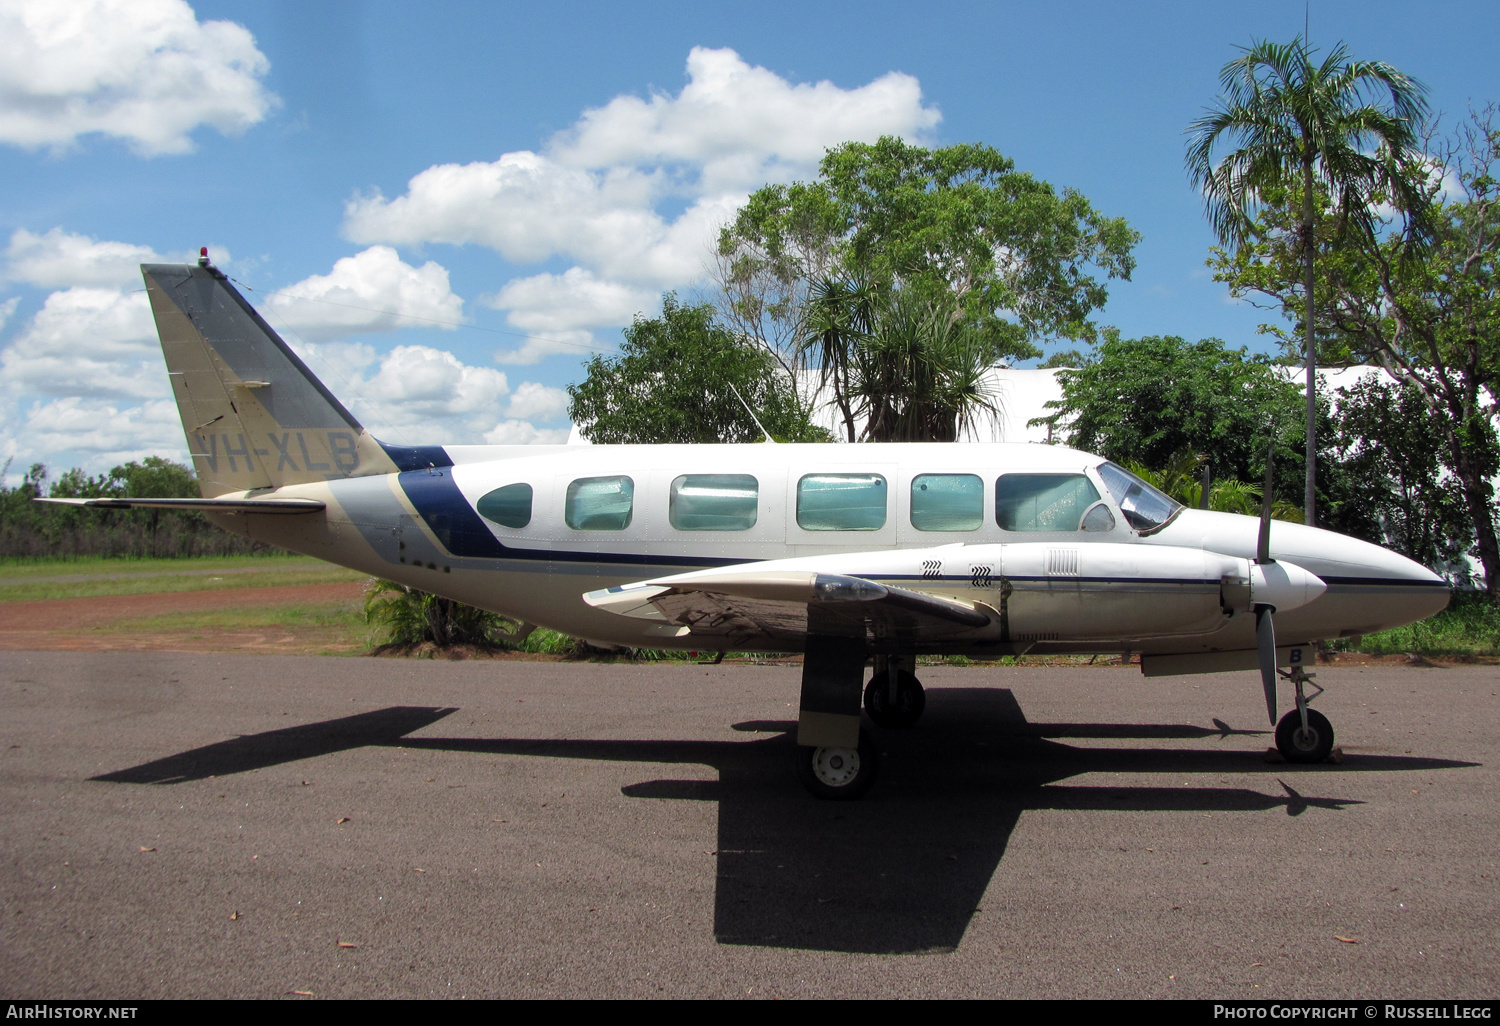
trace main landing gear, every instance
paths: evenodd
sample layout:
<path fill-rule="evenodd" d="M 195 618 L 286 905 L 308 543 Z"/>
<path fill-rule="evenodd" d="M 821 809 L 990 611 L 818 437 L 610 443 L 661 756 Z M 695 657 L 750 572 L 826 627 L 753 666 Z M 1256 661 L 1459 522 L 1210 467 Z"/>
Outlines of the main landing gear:
<path fill-rule="evenodd" d="M 875 671 L 863 692 L 863 703 L 870 720 L 878 726 L 886 728 L 907 728 L 913 726 L 921 717 L 925 709 L 925 691 L 916 676 L 905 664 L 910 663 L 910 657 L 889 656 L 876 658 Z"/>
<path fill-rule="evenodd" d="M 1277 671 L 1296 687 L 1296 707 L 1281 718 L 1274 732 L 1278 750 L 1289 763 L 1309 764 L 1321 762 L 1330 755 L 1334 743 L 1334 732 L 1326 716 L 1308 707 L 1310 699 L 1304 695 L 1304 685 L 1316 675 L 1307 673 L 1299 663 L 1291 671 Z M 1314 684 L 1318 690 L 1313 698 L 1322 693 L 1323 689 Z"/>
<path fill-rule="evenodd" d="M 812 794 L 824 800 L 847 800 L 861 797 L 874 781 L 879 769 L 879 748 L 874 734 L 861 723 L 861 699 L 871 722 L 881 727 L 909 727 L 919 719 L 925 706 L 925 693 L 913 672 L 911 656 L 877 656 L 872 680 L 861 689 L 868 653 L 861 638 L 815 635 L 810 635 L 804 661 L 797 739 L 797 766 L 800 779 Z"/>
<path fill-rule="evenodd" d="M 877 744 L 871 732 L 861 726 L 856 748 L 798 746 L 798 775 L 806 788 L 816 797 L 827 800 L 850 800 L 860 797 L 873 783 L 879 770 L 879 752 Z"/>

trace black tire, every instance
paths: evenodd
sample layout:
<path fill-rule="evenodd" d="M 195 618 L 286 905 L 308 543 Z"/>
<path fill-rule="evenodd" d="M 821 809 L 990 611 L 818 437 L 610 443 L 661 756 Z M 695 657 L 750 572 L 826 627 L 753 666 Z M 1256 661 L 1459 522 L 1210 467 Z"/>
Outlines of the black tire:
<path fill-rule="evenodd" d="M 879 753 L 872 735 L 861 727 L 858 749 L 847 749 L 799 746 L 797 753 L 799 777 L 804 785 L 815 797 L 825 800 L 853 800 L 863 795 L 875 780 L 879 767 Z"/>
<path fill-rule="evenodd" d="M 915 675 L 906 670 L 898 671 L 896 703 L 890 703 L 888 682 L 884 673 L 877 673 L 868 683 L 864 692 L 863 703 L 871 721 L 882 728 L 909 728 L 919 721 L 925 709 L 925 691 Z"/>
<path fill-rule="evenodd" d="M 1303 730 L 1301 714 L 1294 708 L 1281 719 L 1276 728 L 1275 735 L 1278 750 L 1288 762 L 1308 764 L 1322 762 L 1330 755 L 1334 743 L 1334 732 L 1328 719 L 1320 713 L 1310 708 L 1307 712 L 1307 730 Z"/>

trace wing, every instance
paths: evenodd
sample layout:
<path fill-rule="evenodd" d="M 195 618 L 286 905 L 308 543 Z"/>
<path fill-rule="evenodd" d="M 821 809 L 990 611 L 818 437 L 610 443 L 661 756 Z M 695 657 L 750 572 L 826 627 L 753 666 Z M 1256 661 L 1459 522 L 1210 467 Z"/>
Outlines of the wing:
<path fill-rule="evenodd" d="M 147 508 L 229 513 L 262 513 L 291 514 L 317 512 L 325 509 L 325 503 L 311 499 L 247 499 L 201 498 L 39 498 L 35 501 L 95 508 L 127 509 L 132 508 Z"/>
<path fill-rule="evenodd" d="M 807 567 L 808 559 L 752 563 L 654 579 L 586 593 L 583 600 L 597 608 L 678 628 L 677 637 L 702 637 L 707 644 L 780 646 L 799 651 L 809 634 L 864 638 L 873 645 L 890 641 L 917 644 L 964 639 L 979 643 L 999 638 L 999 615 L 990 607 Z"/>

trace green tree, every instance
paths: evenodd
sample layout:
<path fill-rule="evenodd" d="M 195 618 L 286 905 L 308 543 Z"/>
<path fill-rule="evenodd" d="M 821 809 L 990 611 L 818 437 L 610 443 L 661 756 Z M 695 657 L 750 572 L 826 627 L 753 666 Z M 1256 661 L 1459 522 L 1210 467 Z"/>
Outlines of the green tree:
<path fill-rule="evenodd" d="M 1427 192 L 1427 242 L 1414 252 L 1400 236 L 1366 237 L 1334 249 L 1325 236 L 1315 286 L 1322 297 L 1314 332 L 1325 354 L 1339 360 L 1377 362 L 1420 399 L 1425 410 L 1421 423 L 1440 443 L 1440 467 L 1460 485 L 1468 529 L 1492 599 L 1500 600 L 1500 514 L 1492 482 L 1500 468 L 1500 278 L 1500 137 L 1491 108 L 1477 113 L 1448 138 L 1428 137 L 1423 156 L 1392 165 L 1391 174 Z M 1254 242 L 1233 252 L 1220 251 L 1211 263 L 1235 295 L 1267 298 L 1291 322 L 1306 291 L 1300 250 L 1280 230 L 1296 215 L 1291 197 L 1258 213 Z M 1270 324 L 1263 328 L 1287 340 L 1287 331 Z"/>
<path fill-rule="evenodd" d="M 873 144 L 846 143 L 825 154 L 817 182 L 767 186 L 756 192 L 720 234 L 717 271 L 721 313 L 732 328 L 764 345 L 793 375 L 817 368 L 851 430 L 856 377 L 825 362 L 844 348 L 849 368 L 861 358 L 857 350 L 880 335 L 875 314 L 882 305 L 896 319 L 925 306 L 952 321 L 939 335 L 978 349 L 985 364 L 1040 355 L 1037 342 L 1058 338 L 1092 340 L 1096 333 L 1091 317 L 1107 298 L 1104 278 L 1128 278 L 1134 266 L 1131 250 L 1140 237 L 1122 219 L 1103 217 L 1075 190 L 1061 191 L 1014 168 L 1014 163 L 986 145 L 964 145 L 928 150 L 888 136 Z M 861 327 L 856 295 L 867 310 Z M 949 343 L 935 340 L 934 352 Z"/>
<path fill-rule="evenodd" d="M 1301 491 L 1300 389 L 1284 379 L 1272 360 L 1226 347 L 1219 339 L 1206 339 L 1190 344 L 1174 336 L 1126 339 L 1109 329 L 1090 363 L 1075 370 L 1059 370 L 1063 399 L 1047 403 L 1054 413 L 1033 423 L 1048 424 L 1071 445 L 1103 455 L 1119 463 L 1147 467 L 1181 482 L 1176 489 L 1198 505 L 1198 475 L 1204 463 L 1212 470 L 1211 507 L 1241 511 L 1252 494 L 1257 511 L 1271 429 L 1274 433 L 1274 497 L 1296 495 Z M 1361 484 L 1335 458 L 1330 405 L 1325 396 L 1318 406 L 1327 470 L 1319 484 L 1329 527 L 1364 539 L 1380 540 L 1379 527 Z M 1301 519 L 1287 510 L 1282 519 Z"/>
<path fill-rule="evenodd" d="M 114 557 L 223 555 L 263 551 L 271 547 L 218 529 L 200 513 L 190 511 L 89 509 L 32 501 L 42 496 L 48 475 L 45 465 L 34 464 L 21 484 L 12 489 L 0 484 L 0 557 L 69 557 L 99 555 Z M 139 497 L 196 497 L 199 489 L 189 468 L 160 457 L 151 456 L 113 468 L 108 474 L 89 476 L 78 467 L 67 470 L 54 479 L 46 493 L 51 498 Z"/>
<path fill-rule="evenodd" d="M 1458 564 L 1474 541 L 1474 526 L 1467 517 L 1462 484 L 1444 469 L 1444 435 L 1431 429 L 1429 412 L 1418 389 L 1410 385 L 1395 384 L 1372 375 L 1339 392 L 1337 425 L 1339 446 L 1352 476 L 1367 484 L 1368 502 L 1379 519 L 1386 544 L 1410 558 L 1431 566 Z"/>
<path fill-rule="evenodd" d="M 763 438 L 756 419 L 779 441 L 826 441 L 827 433 L 812 425 L 790 378 L 765 349 L 740 338 L 715 322 L 713 308 L 707 304 L 689 307 L 680 305 L 673 294 L 666 294 L 659 318 L 636 317 L 617 356 L 591 358 L 584 382 L 570 386 L 570 415 L 585 436 L 595 443 L 670 443 L 755 442 Z M 736 397 L 736 392 L 755 413 L 754 419 Z"/>
<path fill-rule="evenodd" d="M 1254 212 L 1278 191 L 1296 189 L 1302 200 L 1297 234 L 1305 291 L 1305 513 L 1307 524 L 1317 524 L 1316 475 L 1317 426 L 1314 262 L 1317 249 L 1317 193 L 1322 189 L 1331 199 L 1339 232 L 1373 237 L 1376 227 L 1370 203 L 1382 192 L 1402 210 L 1419 214 L 1425 196 L 1405 179 L 1390 173 L 1393 162 L 1403 160 L 1415 142 L 1415 129 L 1427 111 L 1423 86 L 1385 63 L 1353 60 L 1341 43 L 1319 64 L 1305 38 L 1283 45 L 1260 40 L 1222 69 L 1220 102 L 1191 125 L 1186 167 L 1194 186 L 1204 193 L 1212 227 L 1223 243 L 1241 248 L 1255 239 Z M 1215 153 L 1223 147 L 1234 149 L 1216 161 Z M 1409 224 L 1420 230 L 1420 216 Z"/>
<path fill-rule="evenodd" d="M 1057 373 L 1064 397 L 1048 404 L 1056 433 L 1065 433 L 1069 444 L 1119 461 L 1166 469 L 1181 452 L 1203 455 L 1215 479 L 1258 480 L 1262 474 L 1269 425 L 1278 425 L 1278 454 L 1291 457 L 1289 445 L 1301 442 L 1300 434 L 1280 428 L 1297 423 L 1298 388 L 1280 377 L 1269 359 L 1229 348 L 1219 339 L 1206 339 L 1190 344 L 1175 335 L 1127 339 L 1110 329 L 1089 365 Z"/>
<path fill-rule="evenodd" d="M 992 350 L 983 333 L 962 316 L 955 300 L 942 294 L 928 298 L 910 287 L 885 292 L 864 282 L 823 281 L 814 286 L 801 352 L 818 371 L 819 384 L 840 413 L 847 441 L 954 441 L 983 417 L 998 415 L 1001 407 L 985 375 L 992 363 Z"/>

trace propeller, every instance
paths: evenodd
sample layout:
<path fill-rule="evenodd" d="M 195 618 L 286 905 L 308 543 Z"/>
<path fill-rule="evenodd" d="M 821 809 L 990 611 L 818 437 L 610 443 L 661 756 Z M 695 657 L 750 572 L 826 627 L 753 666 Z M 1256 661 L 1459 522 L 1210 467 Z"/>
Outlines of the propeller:
<path fill-rule="evenodd" d="M 1274 726 L 1277 721 L 1277 701 L 1276 697 L 1277 667 L 1273 606 L 1258 603 L 1254 607 L 1258 657 L 1270 723 Z M 1262 498 L 1256 564 L 1263 566 L 1276 563 L 1270 553 L 1269 543 L 1272 505 L 1274 438 L 1274 432 L 1268 449 Z"/>

